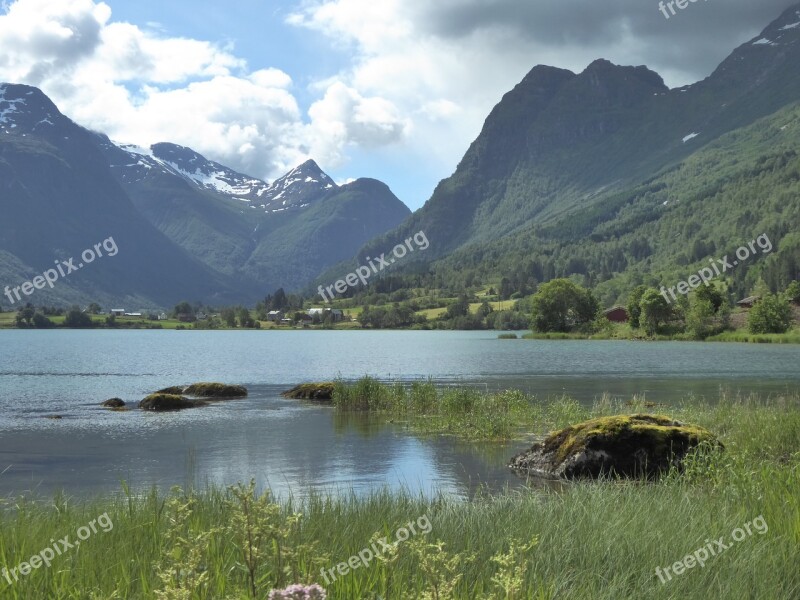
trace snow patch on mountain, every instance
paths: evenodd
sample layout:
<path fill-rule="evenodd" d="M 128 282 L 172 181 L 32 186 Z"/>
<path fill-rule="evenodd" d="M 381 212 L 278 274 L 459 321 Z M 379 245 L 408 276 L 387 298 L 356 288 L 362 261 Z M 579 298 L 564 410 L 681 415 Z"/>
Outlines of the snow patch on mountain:
<path fill-rule="evenodd" d="M 11 120 L 9 116 L 19 112 L 19 105 L 25 105 L 26 101 L 22 98 L 8 99 L 6 97 L 7 89 L 7 85 L 0 85 L 0 124 L 6 125 Z M 11 124 L 12 128 L 17 125 Z"/>
<path fill-rule="evenodd" d="M 206 158 L 190 149 L 172 144 L 157 144 L 149 148 L 111 142 L 130 156 L 130 163 L 113 165 L 118 169 L 126 169 L 131 172 L 121 174 L 126 181 L 133 182 L 143 179 L 151 169 L 161 169 L 186 180 L 196 186 L 248 204 L 255 208 L 260 208 L 267 212 L 278 212 L 290 209 L 300 209 L 308 206 L 331 190 L 338 187 L 335 183 L 313 160 L 309 160 L 270 184 L 262 180 L 241 174 Z"/>

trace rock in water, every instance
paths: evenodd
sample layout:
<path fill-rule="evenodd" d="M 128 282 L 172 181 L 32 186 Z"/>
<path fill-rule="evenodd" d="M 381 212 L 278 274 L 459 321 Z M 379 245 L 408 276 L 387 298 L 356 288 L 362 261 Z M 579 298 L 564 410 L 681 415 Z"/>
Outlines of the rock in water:
<path fill-rule="evenodd" d="M 160 394 L 156 393 L 148 396 L 139 403 L 139 408 L 145 410 L 157 412 L 172 411 L 192 408 L 205 405 L 205 403 L 198 401 L 188 399 L 179 395 L 165 394 Z"/>
<path fill-rule="evenodd" d="M 118 398 L 112 398 L 107 400 L 101 404 L 102 407 L 111 408 L 120 408 L 125 407 L 125 402 Z"/>
<path fill-rule="evenodd" d="M 594 478 L 605 475 L 627 477 L 652 477 L 665 472 L 672 466 L 680 467 L 683 459 L 690 450 L 705 442 L 721 447 L 722 445 L 712 433 L 701 427 L 682 423 L 665 416 L 649 415 L 619 415 L 593 419 L 550 434 L 545 440 L 512 459 L 509 465 L 515 471 L 528 474 L 569 478 Z"/>
<path fill-rule="evenodd" d="M 197 383 L 184 388 L 183 393 L 189 396 L 208 398 L 240 398 L 247 397 L 248 393 L 247 389 L 243 386 L 239 385 L 230 385 L 219 383 Z"/>
<path fill-rule="evenodd" d="M 303 399 L 323 401 L 331 401 L 333 398 L 333 393 L 335 385 L 333 382 L 324 382 L 322 383 L 311 383 L 301 384 L 296 386 L 290 390 L 282 392 L 282 397 L 293 399 Z"/>
<path fill-rule="evenodd" d="M 173 386 L 164 388 L 154 393 L 161 394 L 180 395 L 184 393 L 185 386 Z"/>

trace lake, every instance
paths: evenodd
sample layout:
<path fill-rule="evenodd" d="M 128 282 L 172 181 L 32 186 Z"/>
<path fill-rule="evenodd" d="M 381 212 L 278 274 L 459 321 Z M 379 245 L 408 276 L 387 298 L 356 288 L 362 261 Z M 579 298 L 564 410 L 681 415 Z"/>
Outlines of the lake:
<path fill-rule="evenodd" d="M 60 489 L 79 496 L 118 491 L 123 480 L 135 489 L 179 485 L 232 484 L 253 477 L 279 494 L 302 496 L 312 491 L 364 492 L 382 487 L 405 488 L 427 494 L 441 491 L 467 498 L 483 485 L 494 490 L 526 484 L 505 469 L 506 461 L 530 443 L 470 444 L 439 436 L 415 437 L 401 427 L 359 415 L 339 415 L 330 407 L 283 399 L 278 394 L 300 382 L 341 378 L 351 380 L 367 374 L 383 379 L 408 381 L 430 377 L 443 384 L 476 386 L 489 390 L 519 388 L 543 398 L 566 393 L 587 404 L 604 393 L 625 399 L 636 393 L 656 402 L 675 403 L 691 397 L 714 400 L 722 387 L 732 393 L 769 395 L 800 387 L 800 346 L 728 344 L 499 340 L 496 332 L 352 331 L 3 331 L 0 339 L 0 496 L 23 494 L 49 495 Z M 250 397 L 179 413 L 110 412 L 97 406 L 105 399 L 117 396 L 132 404 L 163 386 L 213 380 L 247 385 Z"/>

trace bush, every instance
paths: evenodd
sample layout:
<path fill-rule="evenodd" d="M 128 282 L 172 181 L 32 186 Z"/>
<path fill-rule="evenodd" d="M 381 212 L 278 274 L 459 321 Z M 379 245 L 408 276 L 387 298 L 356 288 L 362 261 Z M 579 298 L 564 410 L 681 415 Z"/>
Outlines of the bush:
<path fill-rule="evenodd" d="M 756 334 L 781 333 L 785 333 L 790 328 L 792 320 L 792 314 L 789 302 L 786 298 L 773 294 L 766 294 L 761 300 L 757 302 L 751 310 L 748 317 L 748 326 L 750 333 Z"/>
<path fill-rule="evenodd" d="M 91 317 L 79 309 L 75 307 L 69 310 L 64 321 L 64 326 L 68 328 L 91 328 L 93 324 Z"/>

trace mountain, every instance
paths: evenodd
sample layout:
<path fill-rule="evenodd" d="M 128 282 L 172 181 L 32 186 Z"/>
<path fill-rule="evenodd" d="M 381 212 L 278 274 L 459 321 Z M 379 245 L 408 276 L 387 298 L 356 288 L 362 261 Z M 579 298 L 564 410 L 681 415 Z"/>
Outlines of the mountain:
<path fill-rule="evenodd" d="M 419 258 L 429 261 L 428 281 L 448 282 L 453 291 L 510 280 L 515 290 L 525 293 L 543 281 L 562 276 L 583 277 L 586 284 L 599 288 L 607 304 L 623 297 L 629 288 L 644 281 L 656 283 L 658 274 L 691 274 L 691 267 L 769 230 L 784 246 L 766 262 L 773 264 L 772 283 L 788 279 L 797 250 L 789 235 L 799 229 L 796 188 L 798 131 L 793 110 L 800 98 L 800 4 L 784 12 L 757 37 L 736 49 L 708 78 L 690 86 L 668 90 L 660 76 L 645 67 L 619 66 L 597 59 L 580 74 L 545 66 L 535 67 L 490 113 L 481 132 L 451 176 L 440 183 L 425 206 L 398 228 L 369 242 L 358 253 L 358 262 L 423 229 L 432 244 Z M 741 290 L 751 283 L 760 266 L 744 281 L 752 263 L 735 274 Z M 750 178 L 763 177 L 761 192 Z M 408 277 L 408 287 L 421 280 L 418 275 Z M 674 220 L 679 213 L 685 221 L 680 227 Z"/>
<path fill-rule="evenodd" d="M 754 39 L 735 50 L 710 77 L 696 84 L 669 90 L 658 75 L 645 67 L 617 66 L 605 60 L 597 60 L 580 73 L 538 65 L 494 108 L 453 175 L 438 185 L 428 203 L 399 228 L 367 244 L 358 255 L 362 258 L 419 230 L 426 230 L 432 246 L 425 256 L 432 260 L 474 243 L 483 243 L 592 205 L 609 194 L 626 189 L 676 164 L 721 136 L 751 124 L 800 99 L 800 79 L 797 68 L 800 63 L 800 5 L 791 8 Z"/>
<path fill-rule="evenodd" d="M 269 184 L 259 179 L 242 174 L 208 159 L 189 148 L 170 143 L 158 143 L 148 149 L 126 144 L 115 144 L 101 135 L 100 142 L 109 157 L 110 163 L 124 184 L 133 184 L 143 179 L 151 169 L 162 170 L 179 177 L 201 190 L 215 192 L 229 198 L 243 202 L 250 206 L 272 212 L 304 207 L 330 190 L 338 188 L 334 181 L 311 159 Z"/>
<path fill-rule="evenodd" d="M 400 224 L 411 213 L 384 184 L 366 179 L 339 187 L 311 160 L 271 184 L 237 172 L 184 147 L 163 143 L 146 149 L 112 143 L 107 136 L 89 131 L 69 120 L 38 88 L 4 83 L 0 88 L 0 202 L 4 217 L 0 222 L 0 282 L 15 287 L 49 269 L 55 260 L 66 260 L 112 236 L 120 252 L 66 277 L 51 289 L 38 290 L 24 300 L 55 304 L 97 302 L 138 307 L 168 307 L 184 299 L 215 304 L 252 303 L 278 288 L 299 289 L 335 263 L 352 256 L 364 242 Z M 8 299 L 0 296 L 0 302 L 8 308 Z"/>
<path fill-rule="evenodd" d="M 271 212 L 275 212 L 295 208 L 303 208 L 326 194 L 328 191 L 338 189 L 338 187 L 330 177 L 322 171 L 315 161 L 309 160 L 275 181 L 264 191 L 261 207 Z"/>
<path fill-rule="evenodd" d="M 113 256 L 106 256 L 59 280 L 52 289 L 37 290 L 29 299 L 41 304 L 74 302 L 90 298 L 103 302 L 122 302 L 135 306 L 169 305 L 183 298 L 205 298 L 218 301 L 232 300 L 237 292 L 234 282 L 209 268 L 186 252 L 158 230 L 141 215 L 114 177 L 92 134 L 71 121 L 38 89 L 26 86 L 5 84 L 0 86 L 0 203 L 3 217 L 0 221 L 0 282 L 11 287 L 17 286 L 53 267 L 55 261 L 67 261 L 74 256 L 77 267 L 82 251 L 112 237 L 119 251 Z"/>
<path fill-rule="evenodd" d="M 105 136 L 96 137 L 118 181 L 142 214 L 158 229 L 214 270 L 246 283 L 255 283 L 263 296 L 277 288 L 300 289 L 331 266 L 354 255 L 366 241 L 399 225 L 410 215 L 410 210 L 382 183 L 364 178 L 340 187 L 311 159 L 270 184 L 232 170 L 207 159 L 191 149 L 171 144 L 157 144 L 148 149 L 114 143 Z"/>

